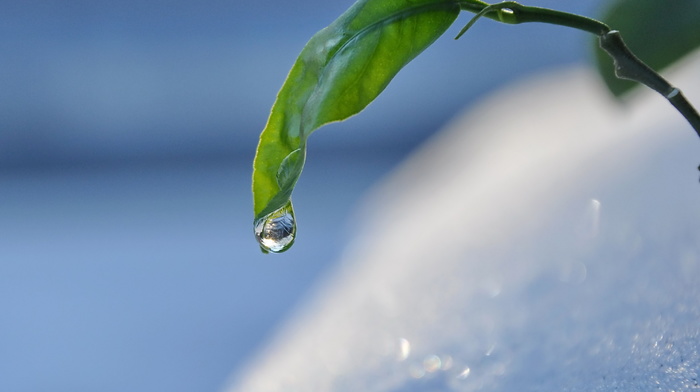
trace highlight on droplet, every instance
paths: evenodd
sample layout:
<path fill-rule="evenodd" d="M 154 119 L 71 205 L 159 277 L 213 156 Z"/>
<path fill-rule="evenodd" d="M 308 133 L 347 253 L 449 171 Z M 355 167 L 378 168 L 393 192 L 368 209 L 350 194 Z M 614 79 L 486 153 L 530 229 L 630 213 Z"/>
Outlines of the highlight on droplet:
<path fill-rule="evenodd" d="M 257 240 L 261 248 L 264 252 L 280 253 L 285 251 L 292 246 L 295 238 L 296 226 L 291 200 L 281 208 L 259 219 L 254 222 L 254 232 Z"/>

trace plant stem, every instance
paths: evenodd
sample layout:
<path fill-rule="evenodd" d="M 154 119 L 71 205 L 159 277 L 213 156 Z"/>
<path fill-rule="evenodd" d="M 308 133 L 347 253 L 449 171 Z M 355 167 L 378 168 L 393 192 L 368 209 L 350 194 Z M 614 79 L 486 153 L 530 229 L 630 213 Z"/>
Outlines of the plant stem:
<path fill-rule="evenodd" d="M 617 30 L 612 30 L 604 23 L 594 19 L 574 14 L 544 8 L 524 6 L 514 1 L 507 1 L 494 4 L 490 4 L 477 0 L 457 0 L 462 10 L 472 12 L 476 14 L 472 20 L 461 30 L 456 39 L 465 33 L 480 17 L 484 16 L 504 23 L 515 24 L 534 22 L 553 24 L 573 28 L 591 33 L 599 36 L 599 46 L 610 55 L 615 65 L 615 73 L 618 78 L 631 80 L 641 83 L 663 95 L 684 117 L 700 137 L 700 116 L 696 110 L 684 96 L 680 90 L 672 85 L 633 54 L 625 44 Z"/>
<path fill-rule="evenodd" d="M 585 31 L 598 35 L 608 32 L 610 29 L 606 24 L 591 18 L 565 12 L 539 7 L 524 6 L 514 1 L 506 1 L 494 4 L 488 4 L 480 1 L 462 0 L 458 0 L 461 9 L 479 14 L 484 13 L 478 16 L 486 16 L 504 23 L 511 24 L 517 24 L 533 22 L 545 23 L 559 25 L 573 28 Z"/>
<path fill-rule="evenodd" d="M 645 85 L 663 95 L 686 119 L 698 134 L 700 137 L 700 115 L 685 97 L 679 89 L 673 86 L 666 80 L 635 56 L 624 43 L 619 31 L 613 30 L 599 36 L 600 47 L 608 53 L 613 59 L 615 67 L 615 74 L 618 78 L 636 81 Z"/>

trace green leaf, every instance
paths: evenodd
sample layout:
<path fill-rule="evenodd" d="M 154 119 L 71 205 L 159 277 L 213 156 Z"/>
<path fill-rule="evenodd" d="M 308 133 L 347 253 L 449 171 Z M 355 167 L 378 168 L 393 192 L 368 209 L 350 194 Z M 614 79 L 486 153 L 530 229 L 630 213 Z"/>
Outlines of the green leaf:
<path fill-rule="evenodd" d="M 460 9 L 456 0 L 360 0 L 330 25 L 316 34 L 306 45 L 292 68 L 274 103 L 268 122 L 261 135 L 254 163 L 253 182 L 254 214 L 257 221 L 287 205 L 304 164 L 307 136 L 324 124 L 345 119 L 359 112 L 380 94 L 400 69 L 443 34 L 456 18 Z"/>
<path fill-rule="evenodd" d="M 653 69 L 660 70 L 676 61 L 700 45 L 700 0 L 617 0 L 607 11 L 602 21 L 612 28 L 620 31 L 628 47 L 643 61 Z M 619 97 L 637 84 L 636 83 L 616 78 L 610 58 L 601 50 L 597 50 L 596 54 L 598 69 L 612 93 Z"/>

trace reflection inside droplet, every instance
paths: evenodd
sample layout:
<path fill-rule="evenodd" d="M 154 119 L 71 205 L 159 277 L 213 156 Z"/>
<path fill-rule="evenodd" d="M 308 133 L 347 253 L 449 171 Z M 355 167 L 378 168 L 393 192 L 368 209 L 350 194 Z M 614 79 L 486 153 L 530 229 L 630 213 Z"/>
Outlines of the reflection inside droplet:
<path fill-rule="evenodd" d="M 285 206 L 255 221 L 254 226 L 254 230 L 256 238 L 264 252 L 280 253 L 290 248 L 294 242 L 296 227 L 291 201 L 289 201 Z"/>

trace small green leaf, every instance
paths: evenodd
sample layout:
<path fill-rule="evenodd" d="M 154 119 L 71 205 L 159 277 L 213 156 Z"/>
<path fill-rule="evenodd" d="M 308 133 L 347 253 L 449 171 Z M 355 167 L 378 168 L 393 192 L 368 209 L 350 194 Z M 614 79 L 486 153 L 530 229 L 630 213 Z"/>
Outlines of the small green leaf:
<path fill-rule="evenodd" d="M 261 135 L 254 163 L 253 180 L 254 211 L 256 222 L 288 204 L 295 184 L 303 168 L 307 138 L 314 130 L 327 123 L 343 120 L 359 112 L 380 94 L 400 69 L 443 34 L 461 11 L 456 0 L 360 0 L 330 25 L 316 34 L 306 45 L 292 68 L 274 103 L 268 122 Z"/>
<path fill-rule="evenodd" d="M 700 0 L 618 0 L 608 9 L 602 21 L 613 29 L 620 31 L 628 47 L 643 61 L 657 71 L 673 63 L 700 45 Z M 597 50 L 596 54 L 598 69 L 613 95 L 620 96 L 634 87 L 636 83 L 616 78 L 614 72 L 613 66 L 608 55 L 601 50 Z"/>

